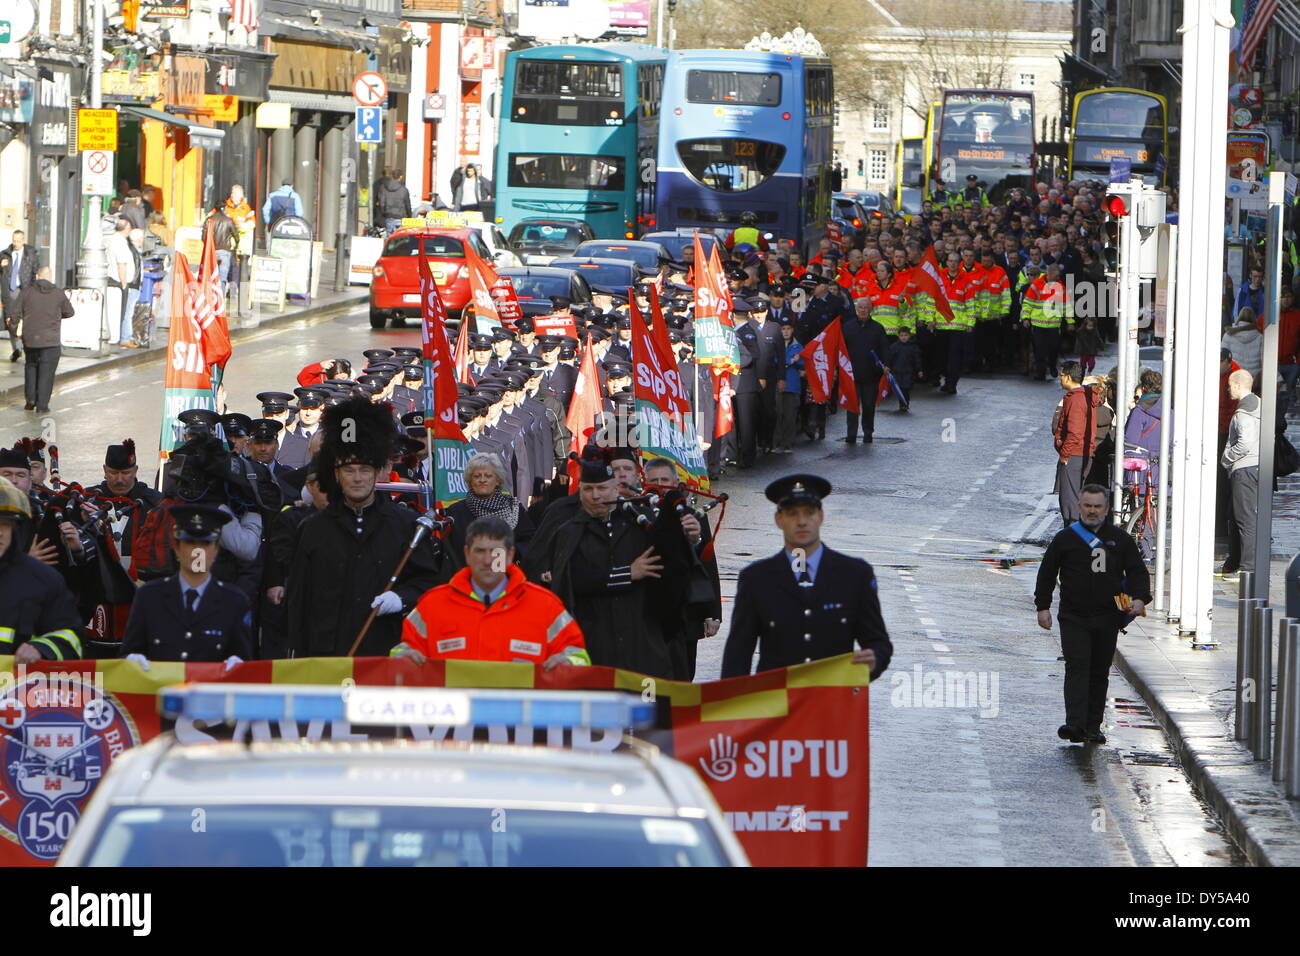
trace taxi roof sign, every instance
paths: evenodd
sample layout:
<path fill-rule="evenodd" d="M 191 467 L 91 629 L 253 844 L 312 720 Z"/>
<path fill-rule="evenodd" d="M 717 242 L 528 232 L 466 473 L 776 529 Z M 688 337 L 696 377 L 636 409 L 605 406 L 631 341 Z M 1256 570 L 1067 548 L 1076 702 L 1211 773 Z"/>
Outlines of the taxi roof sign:
<path fill-rule="evenodd" d="M 639 696 L 615 691 L 561 691 L 461 689 L 373 686 L 308 686 L 211 683 L 179 685 L 166 688 L 160 693 L 160 712 L 166 717 L 210 721 L 347 721 L 353 724 L 379 726 L 485 726 L 499 724 L 519 726 L 607 729 L 622 729 L 652 725 L 656 714 L 655 704 L 642 701 Z"/>

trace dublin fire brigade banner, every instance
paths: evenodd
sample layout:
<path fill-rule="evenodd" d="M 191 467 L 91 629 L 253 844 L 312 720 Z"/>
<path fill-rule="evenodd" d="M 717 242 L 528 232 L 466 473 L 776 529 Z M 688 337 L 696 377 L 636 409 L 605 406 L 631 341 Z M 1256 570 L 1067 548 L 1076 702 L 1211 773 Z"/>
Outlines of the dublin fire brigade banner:
<path fill-rule="evenodd" d="M 12 657 L 0 657 L 0 865 L 52 865 L 95 789 L 117 755 L 160 734 L 157 692 L 173 684 L 197 681 L 327 685 L 351 680 L 360 685 L 626 690 L 659 700 L 662 729 L 639 731 L 639 735 L 694 769 L 711 790 L 754 865 L 863 866 L 867 860 L 869 766 L 867 669 L 844 656 L 745 677 L 701 684 L 657 680 L 631 672 L 602 667 L 561 667 L 547 673 L 529 664 L 431 660 L 421 667 L 401 658 L 328 658 L 249 662 L 224 673 L 224 665 L 153 662 L 149 672 L 122 660 L 52 662 L 15 670 Z M 236 736 L 278 736 L 284 731 L 279 722 L 234 728 Z M 619 744 L 619 734 L 597 731 L 579 746 L 611 750 Z M 174 729 L 181 743 L 206 740 L 205 731 L 181 724 Z M 346 723 L 317 729 L 324 738 L 355 739 Z M 513 728 L 488 728 L 492 740 L 513 740 Z M 302 726 L 295 732 L 310 736 L 317 728 Z"/>

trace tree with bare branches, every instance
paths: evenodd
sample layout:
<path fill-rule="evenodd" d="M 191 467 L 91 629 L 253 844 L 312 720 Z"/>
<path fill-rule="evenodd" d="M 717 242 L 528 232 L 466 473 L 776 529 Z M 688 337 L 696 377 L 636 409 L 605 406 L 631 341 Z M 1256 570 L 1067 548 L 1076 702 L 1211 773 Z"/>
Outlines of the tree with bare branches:
<path fill-rule="evenodd" d="M 864 48 L 874 30 L 887 22 L 867 4 L 849 11 L 841 0 L 808 0 L 795 4 L 782 0 L 682 0 L 675 16 L 678 48 L 741 49 L 753 38 L 765 31 L 779 37 L 798 26 L 815 36 L 832 62 L 837 102 L 841 109 L 865 109 L 870 102 L 877 78 L 874 66 L 864 55 Z"/>

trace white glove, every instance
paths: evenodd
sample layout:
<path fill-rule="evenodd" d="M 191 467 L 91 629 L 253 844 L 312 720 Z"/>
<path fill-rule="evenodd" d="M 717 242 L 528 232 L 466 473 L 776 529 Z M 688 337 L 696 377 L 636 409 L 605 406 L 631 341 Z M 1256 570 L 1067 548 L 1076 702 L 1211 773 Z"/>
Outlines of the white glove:
<path fill-rule="evenodd" d="M 228 673 L 235 666 L 244 662 L 243 659 L 236 655 L 232 655 L 226 659 L 224 663 L 224 671 Z"/>
<path fill-rule="evenodd" d="M 393 591 L 386 591 L 375 597 L 371 604 L 371 608 L 377 608 L 380 615 L 393 614 L 402 611 L 402 602 L 400 597 Z"/>
<path fill-rule="evenodd" d="M 134 662 L 145 671 L 149 671 L 151 666 L 149 661 L 144 655 L 137 653 L 133 653 L 126 656 L 125 660 Z"/>

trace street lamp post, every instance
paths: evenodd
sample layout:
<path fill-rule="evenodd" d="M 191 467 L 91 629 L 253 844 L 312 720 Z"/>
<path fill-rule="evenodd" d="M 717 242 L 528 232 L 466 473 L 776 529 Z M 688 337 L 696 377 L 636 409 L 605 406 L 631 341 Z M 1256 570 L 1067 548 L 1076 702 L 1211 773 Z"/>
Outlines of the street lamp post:
<path fill-rule="evenodd" d="M 87 197 L 86 233 L 82 246 L 82 256 L 76 268 L 78 287 L 98 291 L 101 307 L 99 358 L 105 355 L 109 330 L 106 323 L 107 311 L 106 297 L 108 266 L 103 234 L 101 229 L 102 197 L 94 195 Z M 92 31 L 90 62 L 90 75 L 89 106 L 94 109 L 102 108 L 102 81 L 104 33 L 104 0 L 88 0 Z"/>

